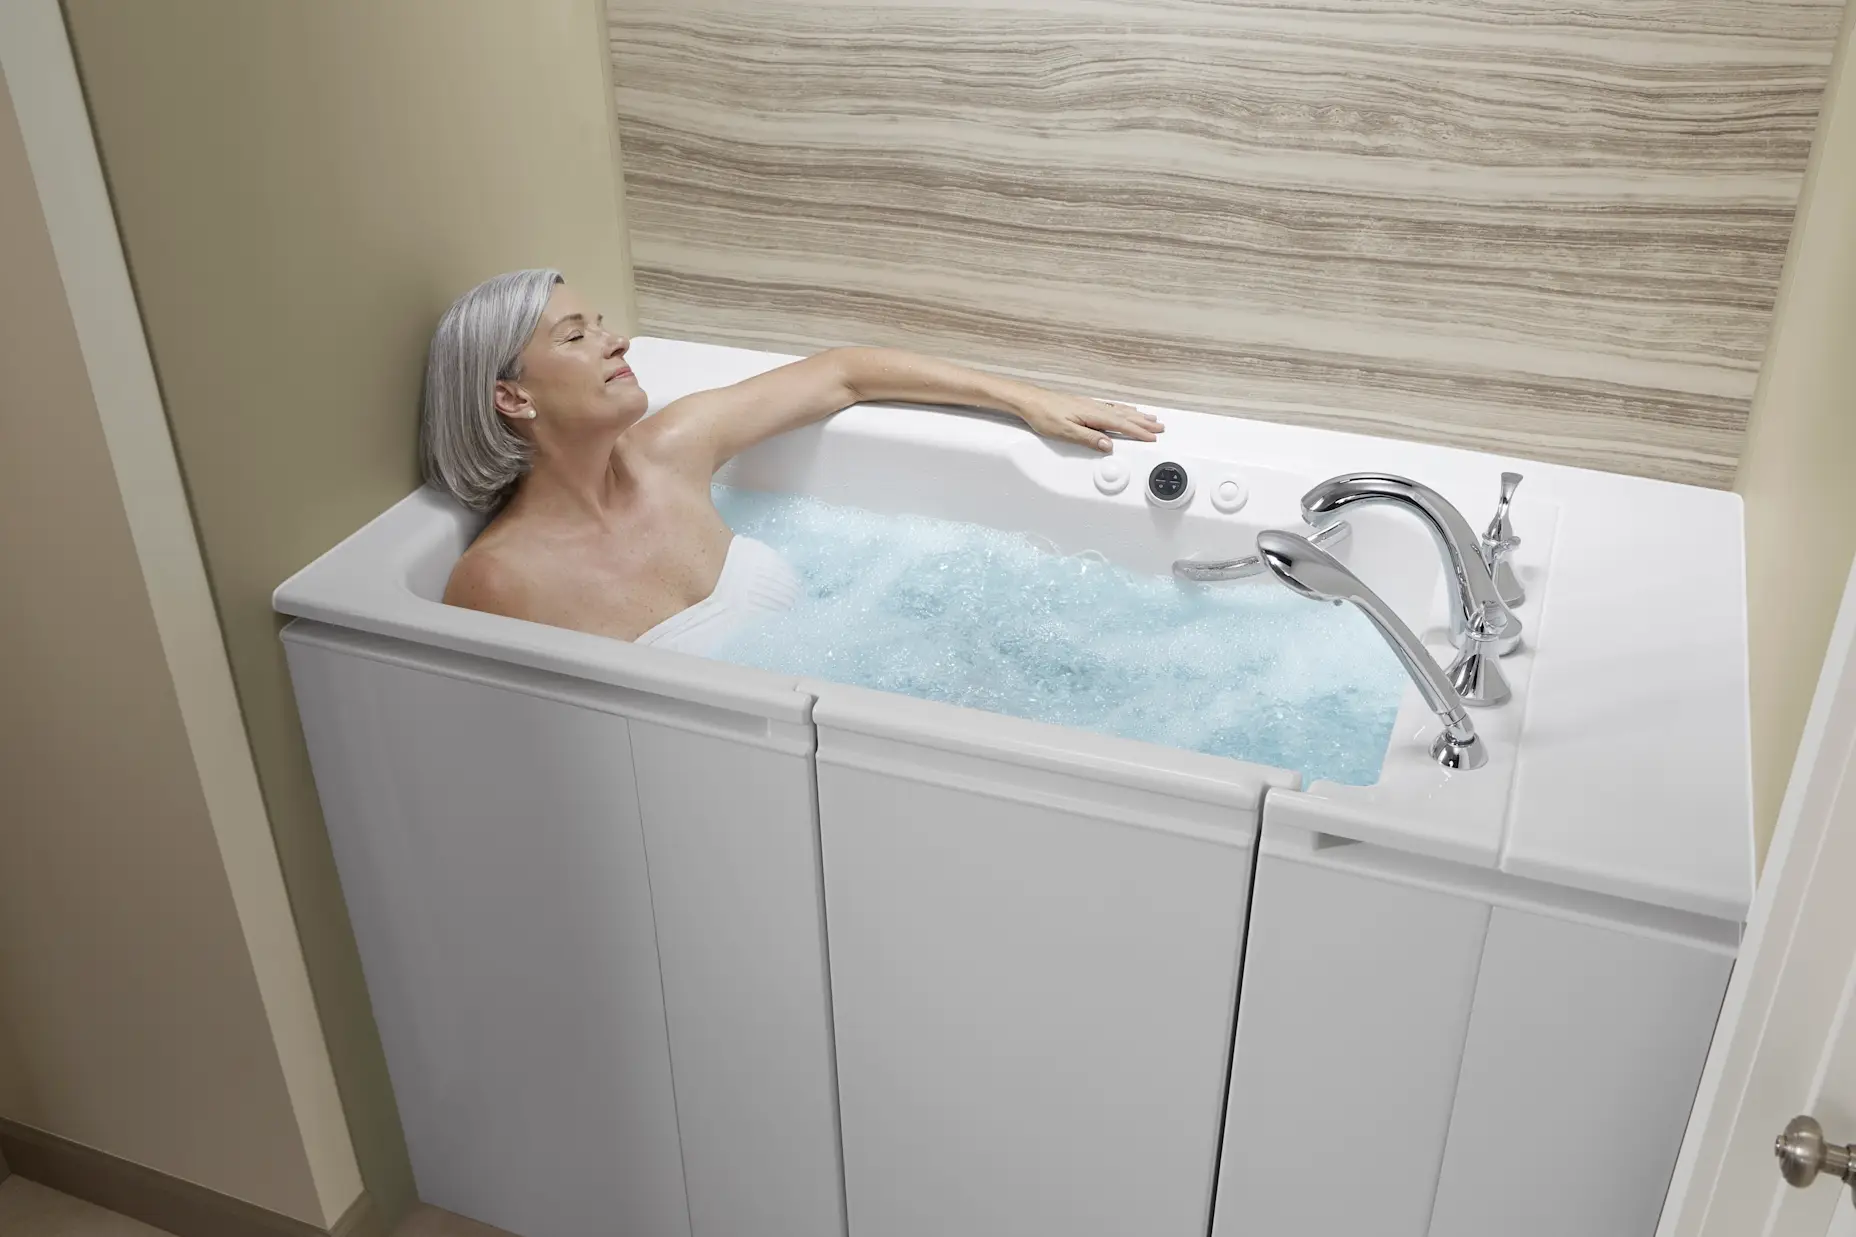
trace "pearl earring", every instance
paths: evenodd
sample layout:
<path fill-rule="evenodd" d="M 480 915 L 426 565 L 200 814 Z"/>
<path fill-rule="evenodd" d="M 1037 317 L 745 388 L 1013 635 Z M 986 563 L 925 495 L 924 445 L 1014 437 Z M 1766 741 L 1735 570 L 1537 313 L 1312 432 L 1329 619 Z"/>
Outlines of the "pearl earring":
<path fill-rule="evenodd" d="M 535 419 L 537 416 L 537 410 L 531 408 L 526 411 L 526 419 Z"/>

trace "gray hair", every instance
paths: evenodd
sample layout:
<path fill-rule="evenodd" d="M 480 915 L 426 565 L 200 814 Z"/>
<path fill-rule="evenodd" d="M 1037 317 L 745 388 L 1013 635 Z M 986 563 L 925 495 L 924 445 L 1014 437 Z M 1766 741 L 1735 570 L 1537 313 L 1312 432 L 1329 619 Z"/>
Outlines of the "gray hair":
<path fill-rule="evenodd" d="M 430 344 L 424 385 L 420 451 L 426 481 L 475 511 L 489 513 L 501 506 L 530 466 L 534 449 L 493 406 L 496 382 L 521 378 L 519 355 L 536 328 L 554 286 L 564 280 L 554 269 L 530 269 L 503 274 L 485 281 L 458 298 L 440 320 Z"/>

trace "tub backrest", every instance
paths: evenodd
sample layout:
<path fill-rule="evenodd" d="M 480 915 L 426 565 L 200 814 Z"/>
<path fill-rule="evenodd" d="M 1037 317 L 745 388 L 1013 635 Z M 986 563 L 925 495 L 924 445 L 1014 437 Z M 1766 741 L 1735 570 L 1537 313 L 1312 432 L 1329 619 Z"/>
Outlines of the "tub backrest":
<path fill-rule="evenodd" d="M 396 544 L 400 560 L 397 567 L 408 588 L 417 596 L 433 602 L 441 601 L 453 567 L 486 524 L 489 518 L 428 489 L 422 492 L 421 517 L 409 536 Z"/>

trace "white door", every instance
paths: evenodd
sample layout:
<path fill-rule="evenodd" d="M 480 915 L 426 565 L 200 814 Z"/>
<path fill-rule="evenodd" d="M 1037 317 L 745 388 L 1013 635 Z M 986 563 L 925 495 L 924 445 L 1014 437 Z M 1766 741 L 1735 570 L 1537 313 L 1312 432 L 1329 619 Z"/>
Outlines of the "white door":
<path fill-rule="evenodd" d="M 1790 1188 L 1780 1177 L 1773 1141 L 1795 1115 L 1809 1115 L 1821 1123 L 1827 1141 L 1856 1143 L 1856 1012 L 1850 1009 L 1856 986 L 1856 576 L 1853 572 L 1835 625 L 1742 950 L 1657 1234 L 1666 1237 L 1856 1237 L 1856 1211 L 1849 1188 L 1826 1173 L 1807 1189 Z"/>
<path fill-rule="evenodd" d="M 1152 758 L 1204 769 L 1213 762 L 1033 723 L 838 685 L 819 685 L 815 707 L 819 820 L 849 1232 L 867 1237 L 1204 1237 L 1210 1215 L 1259 802 L 1256 771 L 1153 783 Z"/>

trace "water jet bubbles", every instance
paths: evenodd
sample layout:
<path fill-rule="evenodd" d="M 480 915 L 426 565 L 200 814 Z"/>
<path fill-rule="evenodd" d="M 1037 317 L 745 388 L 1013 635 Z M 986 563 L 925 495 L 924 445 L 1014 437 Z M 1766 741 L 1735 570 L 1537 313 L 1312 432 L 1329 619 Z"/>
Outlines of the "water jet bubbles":
<path fill-rule="evenodd" d="M 724 660 L 906 694 L 1302 771 L 1306 776 L 1367 785 L 1376 779 L 1406 681 L 1403 671 L 1364 618 L 1351 609 L 1314 605 L 1262 580 L 1182 589 L 1171 578 L 1136 574 L 1087 549 L 1065 557 L 1040 536 L 909 515 L 884 515 L 809 498 L 715 487 L 716 506 L 734 531 L 766 541 L 787 556 L 805 585 L 797 607 L 742 631 L 717 654 Z"/>

